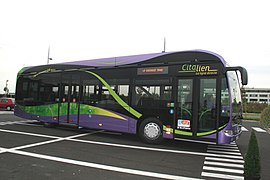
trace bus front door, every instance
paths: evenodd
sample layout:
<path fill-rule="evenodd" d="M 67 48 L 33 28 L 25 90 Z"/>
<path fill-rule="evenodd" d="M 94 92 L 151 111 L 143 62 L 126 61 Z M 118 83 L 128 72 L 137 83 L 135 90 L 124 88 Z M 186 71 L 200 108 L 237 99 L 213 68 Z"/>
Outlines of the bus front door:
<path fill-rule="evenodd" d="M 61 94 L 61 99 L 59 107 L 59 122 L 62 123 L 67 123 L 78 124 L 79 122 L 79 118 L 78 120 L 79 114 L 78 116 L 79 110 L 79 89 L 80 91 L 79 81 L 80 79 L 71 75 L 72 76 L 67 76 L 65 80 L 63 77 L 62 81 Z"/>
<path fill-rule="evenodd" d="M 190 137 L 192 139 L 211 139 L 215 142 L 216 136 L 216 120 L 217 122 L 216 103 L 216 90 L 217 84 L 216 77 L 212 78 L 207 78 L 195 77 L 193 78 L 184 78 L 178 79 L 177 96 L 176 111 L 175 134 L 175 138 L 186 138 Z"/>

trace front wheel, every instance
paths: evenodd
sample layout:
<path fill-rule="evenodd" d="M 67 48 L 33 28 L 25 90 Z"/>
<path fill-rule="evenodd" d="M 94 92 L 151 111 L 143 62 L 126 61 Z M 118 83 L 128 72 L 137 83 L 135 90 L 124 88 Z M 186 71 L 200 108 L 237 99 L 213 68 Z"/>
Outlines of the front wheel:
<path fill-rule="evenodd" d="M 160 143 L 163 139 L 162 123 L 157 119 L 155 118 L 148 118 L 144 120 L 143 121 L 140 125 L 139 130 L 139 135 L 141 139 L 145 142 L 152 144 L 156 144 Z"/>

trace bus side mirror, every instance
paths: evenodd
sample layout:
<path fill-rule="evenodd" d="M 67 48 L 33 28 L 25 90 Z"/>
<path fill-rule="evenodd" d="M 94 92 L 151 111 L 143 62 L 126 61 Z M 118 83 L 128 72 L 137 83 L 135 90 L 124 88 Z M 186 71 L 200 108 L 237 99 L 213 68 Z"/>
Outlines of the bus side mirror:
<path fill-rule="evenodd" d="M 239 71 L 241 75 L 242 86 L 243 85 L 247 85 L 248 83 L 248 75 L 247 71 L 244 67 L 238 66 L 236 67 L 228 67 L 227 66 L 226 71 Z"/>

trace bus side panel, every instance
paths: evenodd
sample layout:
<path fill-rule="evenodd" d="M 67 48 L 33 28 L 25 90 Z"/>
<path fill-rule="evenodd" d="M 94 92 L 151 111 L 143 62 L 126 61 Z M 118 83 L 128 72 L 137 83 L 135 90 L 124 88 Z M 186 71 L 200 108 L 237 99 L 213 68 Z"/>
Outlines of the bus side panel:
<path fill-rule="evenodd" d="M 81 127 L 97 129 L 102 129 L 106 130 L 119 132 L 136 134 L 136 125 L 137 121 L 133 119 L 129 118 L 125 119 L 125 120 L 107 116 L 97 115 L 85 114 L 81 114 L 80 117 L 80 121 L 79 126 Z"/>
<path fill-rule="evenodd" d="M 24 109 L 26 107 L 20 106 L 15 106 L 14 115 L 25 119 L 33 120 L 37 120 L 43 122 L 55 123 L 59 122 L 57 121 L 58 119 L 56 114 L 56 116 L 40 114 L 31 112 Z M 33 106 L 32 108 L 34 108 Z"/>

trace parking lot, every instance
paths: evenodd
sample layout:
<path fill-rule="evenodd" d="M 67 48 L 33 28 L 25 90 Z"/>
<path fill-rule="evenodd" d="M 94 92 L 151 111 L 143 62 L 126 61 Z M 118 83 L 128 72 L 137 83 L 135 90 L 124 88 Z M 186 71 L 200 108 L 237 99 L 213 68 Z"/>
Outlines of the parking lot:
<path fill-rule="evenodd" d="M 136 136 L 99 130 L 77 129 L 62 126 L 62 127 L 47 128 L 35 121 L 30 121 L 16 117 L 11 113 L 0 112 L 0 174 L 2 179 L 76 179 L 184 179 L 214 179 L 218 178 L 227 179 L 243 179 L 243 157 L 239 149 L 237 144 L 222 146 L 180 141 L 164 141 L 159 145 L 150 145 L 142 143 Z"/>

